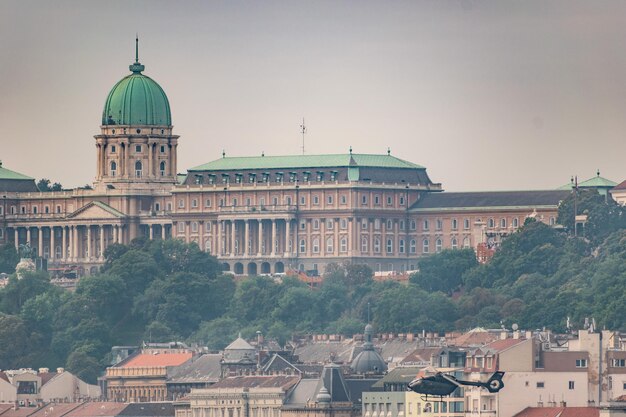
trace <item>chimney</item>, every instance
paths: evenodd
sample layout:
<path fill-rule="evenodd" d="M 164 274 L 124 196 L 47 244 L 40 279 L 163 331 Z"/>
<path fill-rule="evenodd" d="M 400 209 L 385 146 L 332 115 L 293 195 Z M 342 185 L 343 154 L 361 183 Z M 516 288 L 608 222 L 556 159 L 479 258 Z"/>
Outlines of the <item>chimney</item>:
<path fill-rule="evenodd" d="M 57 373 L 59 373 L 59 374 L 64 372 L 65 371 L 64 368 L 60 367 L 57 368 Z"/>
<path fill-rule="evenodd" d="M 501 331 L 500 334 L 500 339 L 503 340 L 507 339 L 508 337 L 507 331 Z"/>
<path fill-rule="evenodd" d="M 513 339 L 520 339 L 520 337 L 521 335 L 519 330 L 515 330 L 513 333 Z"/>
<path fill-rule="evenodd" d="M 566 402 L 562 400 L 561 402 L 560 400 L 559 406 L 563 408 L 567 407 L 567 402 Z"/>
<path fill-rule="evenodd" d="M 258 331 L 256 332 L 257 336 L 257 346 L 259 349 L 263 345 L 264 341 L 263 335 L 261 331 Z"/>

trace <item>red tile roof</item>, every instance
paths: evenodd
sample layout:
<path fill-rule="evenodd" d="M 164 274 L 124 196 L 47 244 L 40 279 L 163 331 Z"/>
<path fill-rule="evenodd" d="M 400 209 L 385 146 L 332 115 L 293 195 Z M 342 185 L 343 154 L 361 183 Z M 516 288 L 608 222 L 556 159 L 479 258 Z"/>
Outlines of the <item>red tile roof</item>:
<path fill-rule="evenodd" d="M 156 353 L 158 354 L 143 353 L 130 357 L 129 359 L 118 366 L 122 367 L 141 367 L 164 366 L 179 366 L 192 358 L 192 352 L 186 352 L 184 353 Z"/>
<path fill-rule="evenodd" d="M 114 402 L 85 402 L 63 417 L 97 417 L 101 416 L 105 417 L 116 416 L 129 404 Z"/>
<path fill-rule="evenodd" d="M 80 403 L 51 403 L 45 405 L 38 409 L 38 411 L 30 415 L 33 417 L 61 417 L 66 415 L 67 413 L 80 406 Z"/>
<path fill-rule="evenodd" d="M 499 335 L 485 331 L 471 331 L 452 339 L 448 344 L 450 346 L 457 346 L 461 347 L 476 346 L 484 345 L 498 339 Z"/>
<path fill-rule="evenodd" d="M 526 341 L 526 339 L 520 339 L 506 338 L 508 339 L 503 339 L 499 340 L 489 343 L 486 347 L 493 350 L 497 351 L 501 351 L 505 350 L 522 342 Z"/>
<path fill-rule="evenodd" d="M 589 407 L 528 407 L 513 417 L 599 417 L 599 408 Z"/>
<path fill-rule="evenodd" d="M 626 180 L 624 180 L 624 181 L 620 183 L 613 188 L 613 190 L 626 190 Z"/>

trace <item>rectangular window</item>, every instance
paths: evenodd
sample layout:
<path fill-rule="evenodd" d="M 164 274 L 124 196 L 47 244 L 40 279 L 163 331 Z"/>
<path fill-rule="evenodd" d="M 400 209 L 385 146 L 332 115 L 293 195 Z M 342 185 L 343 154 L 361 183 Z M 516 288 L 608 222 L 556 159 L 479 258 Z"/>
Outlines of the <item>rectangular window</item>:
<path fill-rule="evenodd" d="M 576 367 L 579 368 L 587 368 L 587 359 L 576 359 Z"/>
<path fill-rule="evenodd" d="M 333 196 L 329 195 L 328 197 L 327 195 L 327 204 L 333 204 Z"/>
<path fill-rule="evenodd" d="M 615 367 L 625 367 L 626 365 L 626 359 L 612 359 L 612 366 Z"/>
<path fill-rule="evenodd" d="M 183 222 L 178 222 L 178 232 L 180 233 L 184 233 L 185 231 L 185 223 Z"/>
<path fill-rule="evenodd" d="M 192 199 L 191 205 L 193 208 L 197 208 L 198 207 L 198 203 L 197 199 Z"/>
<path fill-rule="evenodd" d="M 375 195 L 374 198 L 374 203 L 375 205 L 379 205 L 380 203 L 380 197 L 377 195 Z"/>
<path fill-rule="evenodd" d="M 142 152 L 141 151 L 141 145 L 136 145 L 135 147 L 135 151 L 138 153 Z"/>
<path fill-rule="evenodd" d="M 320 224 L 320 223 L 319 219 L 313 219 L 313 230 L 319 230 Z"/>
<path fill-rule="evenodd" d="M 362 205 L 367 205 L 367 195 L 363 195 L 362 198 Z"/>
<path fill-rule="evenodd" d="M 470 220 L 468 219 L 464 219 L 464 229 L 466 230 L 470 229 Z"/>
<path fill-rule="evenodd" d="M 303 219 L 300 223 L 300 228 L 301 230 L 305 230 L 306 228 L 306 221 L 304 220 Z"/>
<path fill-rule="evenodd" d="M 574 390 L 575 388 L 575 381 L 569 381 L 568 384 L 568 389 L 570 390 Z"/>
<path fill-rule="evenodd" d="M 429 220 L 425 219 L 423 222 L 423 230 L 425 231 L 429 230 Z"/>
<path fill-rule="evenodd" d="M 442 230 L 443 226 L 443 221 L 441 219 L 437 219 L 436 222 L 436 230 Z"/>
<path fill-rule="evenodd" d="M 300 204 L 303 205 L 307 204 L 306 203 L 306 198 L 305 196 L 301 196 L 300 200 Z"/>
<path fill-rule="evenodd" d="M 347 197 L 344 195 L 341 196 L 341 200 L 340 200 L 342 205 L 348 204 L 347 203 Z"/>
<path fill-rule="evenodd" d="M 192 232 L 197 233 L 198 231 L 198 222 L 192 222 L 191 225 Z"/>
<path fill-rule="evenodd" d="M 334 226 L 334 221 L 330 219 L 326 221 L 326 226 L 327 230 L 333 230 Z"/>
<path fill-rule="evenodd" d="M 347 219 L 343 218 L 340 221 L 340 225 L 341 229 L 347 229 L 348 223 Z"/>
<path fill-rule="evenodd" d="M 180 199 L 179 202 L 178 206 L 179 208 L 183 208 L 185 207 L 184 200 L 185 199 Z"/>
<path fill-rule="evenodd" d="M 206 199 L 205 204 L 206 207 L 211 207 L 211 199 Z"/>
<path fill-rule="evenodd" d="M 393 198 L 390 196 L 388 196 L 387 199 L 387 205 L 390 206 L 393 204 Z"/>
<path fill-rule="evenodd" d="M 536 384 L 536 388 L 544 388 L 545 386 L 544 382 L 537 382 Z"/>
<path fill-rule="evenodd" d="M 313 204 L 315 205 L 319 205 L 319 198 L 316 194 L 314 197 L 313 195 Z"/>
<path fill-rule="evenodd" d="M 160 153 L 165 153 L 165 147 L 166 146 L 162 145 L 160 147 Z"/>

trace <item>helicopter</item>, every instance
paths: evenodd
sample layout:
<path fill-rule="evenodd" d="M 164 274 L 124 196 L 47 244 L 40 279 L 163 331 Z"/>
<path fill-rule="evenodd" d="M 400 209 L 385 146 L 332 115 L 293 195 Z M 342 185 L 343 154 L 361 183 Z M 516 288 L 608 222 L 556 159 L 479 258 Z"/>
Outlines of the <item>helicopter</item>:
<path fill-rule="evenodd" d="M 418 377 L 407 384 L 407 388 L 419 394 L 424 394 L 427 401 L 429 396 L 442 397 L 451 395 L 454 390 L 460 386 L 475 386 L 485 388 L 491 393 L 498 393 L 504 386 L 502 379 L 504 372 L 500 371 L 496 371 L 486 382 L 480 382 L 461 380 L 453 376 L 439 372 L 432 376 L 424 377 Z"/>

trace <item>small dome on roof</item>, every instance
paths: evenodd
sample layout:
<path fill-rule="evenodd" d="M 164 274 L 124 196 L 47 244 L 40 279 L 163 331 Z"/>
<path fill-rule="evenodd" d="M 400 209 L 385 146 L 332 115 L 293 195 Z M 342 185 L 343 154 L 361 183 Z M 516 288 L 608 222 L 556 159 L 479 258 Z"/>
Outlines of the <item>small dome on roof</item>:
<path fill-rule="evenodd" d="M 375 350 L 372 342 L 373 328 L 370 323 L 365 326 L 365 341 L 363 345 L 363 349 L 352 362 L 350 366 L 353 372 L 360 374 L 372 373 L 375 374 L 383 374 L 387 369 L 387 365 L 379 353 Z"/>

